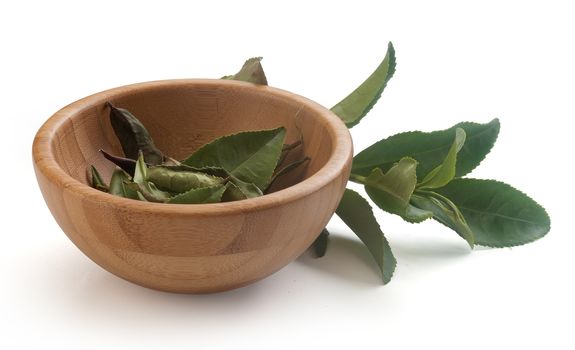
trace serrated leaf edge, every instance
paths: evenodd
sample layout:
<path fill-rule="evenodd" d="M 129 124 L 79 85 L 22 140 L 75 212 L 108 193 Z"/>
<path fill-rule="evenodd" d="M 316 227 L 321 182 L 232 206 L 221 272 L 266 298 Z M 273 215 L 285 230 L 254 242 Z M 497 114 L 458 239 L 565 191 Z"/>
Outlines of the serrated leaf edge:
<path fill-rule="evenodd" d="M 399 137 L 410 134 L 420 134 L 429 135 L 431 134 L 445 132 L 453 128 L 461 127 L 465 130 L 461 125 L 467 124 L 486 125 L 496 121 L 497 131 L 497 135 L 498 137 L 500 130 L 500 125 L 499 118 L 495 118 L 490 121 L 486 123 L 479 123 L 470 121 L 466 121 L 458 123 L 450 127 L 441 130 L 429 131 L 425 131 L 415 130 L 397 133 L 380 140 L 369 146 L 364 149 L 354 156 L 354 163 L 352 163 L 352 174 L 359 174 L 353 171 L 359 169 L 366 170 L 366 169 L 370 170 L 378 166 L 378 164 L 373 165 L 373 164 L 366 165 L 354 166 L 357 158 L 362 152 L 372 147 L 377 144 L 382 143 L 388 140 L 393 137 Z M 489 151 L 485 155 L 477 164 L 472 170 L 478 167 L 483 161 L 490 153 L 497 139 L 497 137 L 490 145 Z M 479 134 L 476 134 L 470 137 L 468 133 L 466 136 L 466 142 L 468 142 L 476 137 Z M 461 178 L 470 173 L 468 172 L 459 176 L 458 177 L 456 173 L 456 178 Z M 490 129 L 482 131 L 485 132 Z"/>
<path fill-rule="evenodd" d="M 221 139 L 236 136 L 240 134 L 255 134 L 266 131 L 283 130 L 284 134 L 284 141 L 287 134 L 286 128 L 282 126 L 281 127 L 266 129 L 259 130 L 241 131 L 236 133 L 224 135 L 213 140 L 206 144 L 205 144 L 196 150 L 185 159 L 181 163 L 186 166 L 193 167 L 193 166 L 186 164 L 186 160 L 190 158 L 197 152 L 203 148 Z M 277 164 L 281 156 L 281 152 L 279 152 L 276 160 L 275 158 L 274 171 L 277 166 Z M 273 176 L 273 171 L 272 174 L 265 180 L 268 185 Z M 220 168 L 213 166 L 205 166 L 196 169 L 211 168 Z M 269 140 L 270 141 L 277 136 L 277 134 Z"/>
<path fill-rule="evenodd" d="M 508 248 L 522 246 L 531 243 L 540 239 L 544 237 L 548 234 L 551 229 L 551 220 L 549 215 L 547 211 L 544 206 L 543 206 L 538 202 L 524 192 L 509 184 L 502 181 L 497 180 L 493 179 L 486 179 L 466 178 L 462 179 L 479 182 L 493 182 L 504 185 L 508 186 L 514 190 L 520 193 L 538 205 L 542 210 L 547 220 L 548 226 L 548 230 L 540 237 L 534 238 L 518 244 L 502 245 L 494 245 L 475 243 L 476 246 L 481 246 L 495 248 Z M 464 207 L 457 206 L 461 209 Z"/>

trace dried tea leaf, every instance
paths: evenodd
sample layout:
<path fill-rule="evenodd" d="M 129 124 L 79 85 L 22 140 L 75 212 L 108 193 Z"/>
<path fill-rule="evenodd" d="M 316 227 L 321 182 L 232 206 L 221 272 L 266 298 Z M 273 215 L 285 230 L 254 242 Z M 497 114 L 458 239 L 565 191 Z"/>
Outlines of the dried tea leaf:
<path fill-rule="evenodd" d="M 231 176 L 226 186 L 226 190 L 223 195 L 222 200 L 223 202 L 241 200 L 258 197 L 263 195 L 262 191 L 254 184 L 245 182 L 235 177 Z"/>
<path fill-rule="evenodd" d="M 278 178 L 289 173 L 290 172 L 294 170 L 311 159 L 312 158 L 306 157 L 300 160 L 296 161 L 295 161 L 276 171 L 271 180 L 266 191 L 266 193 L 276 180 Z"/>
<path fill-rule="evenodd" d="M 231 176 L 226 170 L 220 167 L 194 167 L 180 163 L 181 164 L 175 165 L 164 165 L 156 166 L 157 168 L 161 168 L 176 172 L 197 172 L 212 176 L 212 177 L 227 178 Z"/>
<path fill-rule="evenodd" d="M 165 202 L 171 197 L 170 193 L 163 191 L 159 190 L 152 182 L 147 181 L 147 171 L 148 171 L 146 163 L 144 161 L 144 157 L 142 152 L 140 150 L 136 164 L 134 175 L 132 183 L 125 183 L 125 186 L 133 190 L 138 192 L 141 196 L 137 196 L 140 198 L 142 197 L 146 200 L 152 202 Z"/>
<path fill-rule="evenodd" d="M 248 82 L 261 85 L 267 85 L 267 79 L 264 72 L 263 68 L 261 64 L 262 57 L 254 57 L 245 61 L 244 65 L 242 67 L 239 72 L 233 75 L 224 76 L 220 79 L 236 80 Z"/>
<path fill-rule="evenodd" d="M 136 183 L 140 184 L 145 182 L 147 177 L 147 166 L 144 160 L 143 153 L 139 150 L 134 172 L 133 181 L 135 183 Z"/>
<path fill-rule="evenodd" d="M 173 197 L 168 200 L 167 203 L 176 204 L 198 204 L 217 203 L 221 201 L 222 196 L 226 189 L 226 187 L 222 184 L 217 185 L 209 187 L 196 188 L 180 194 Z"/>
<path fill-rule="evenodd" d="M 138 197 L 136 191 L 126 186 L 126 183 L 129 183 L 131 179 L 129 175 L 125 171 L 118 167 L 117 166 L 113 173 L 111 178 L 110 183 L 109 193 L 118 196 L 126 198 L 137 199 Z"/>
<path fill-rule="evenodd" d="M 225 186 L 225 190 L 222 196 L 221 201 L 224 202 L 228 202 L 242 200 L 247 199 L 247 197 L 239 188 L 239 187 L 232 182 L 228 182 Z"/>
<path fill-rule="evenodd" d="M 249 131 L 221 137 L 205 145 L 181 163 L 197 168 L 212 167 L 220 167 L 224 169 L 230 174 L 242 181 L 255 184 L 261 191 L 265 190 L 270 182 L 280 156 L 286 132 L 285 128 L 281 127 L 276 129 L 257 131 Z"/>
<path fill-rule="evenodd" d="M 143 152 L 145 161 L 149 164 L 154 165 L 161 165 L 164 161 L 164 155 L 155 145 L 149 133 L 142 123 L 132 114 L 126 109 L 114 107 L 109 101 L 107 104 L 110 108 L 110 121 L 115 133 L 119 140 L 124 153 L 127 158 L 137 159 L 139 150 Z"/>
<path fill-rule="evenodd" d="M 159 190 L 152 182 L 145 181 L 141 183 L 131 182 L 133 183 L 124 183 L 128 188 L 135 191 L 143 197 L 147 201 L 151 202 L 164 203 L 168 201 L 171 197 L 170 193 Z"/>
<path fill-rule="evenodd" d="M 92 187 L 99 190 L 104 192 L 108 192 L 108 187 L 102 178 L 100 174 L 97 169 L 93 166 L 91 166 L 91 176 L 90 183 Z"/>
<path fill-rule="evenodd" d="M 289 155 L 291 151 L 303 145 L 303 134 L 300 129 L 299 132 L 300 136 L 298 140 L 290 144 L 284 144 L 282 148 L 282 152 L 281 153 L 280 158 L 276 166 L 276 168 L 282 165 Z"/>
<path fill-rule="evenodd" d="M 99 150 L 103 155 L 104 157 L 122 169 L 131 176 L 135 175 L 134 174 L 136 164 L 136 160 L 123 157 L 116 156 L 109 153 L 101 149 Z"/>
<path fill-rule="evenodd" d="M 282 147 L 282 152 L 288 152 L 302 145 L 303 143 L 303 134 L 300 133 L 300 138 L 296 141 L 290 144 L 284 144 Z"/>
<path fill-rule="evenodd" d="M 238 187 L 246 197 L 247 198 L 253 198 L 258 197 L 263 195 L 263 194 L 259 187 L 252 183 L 245 182 L 237 178 L 232 176 L 229 181 Z"/>
<path fill-rule="evenodd" d="M 174 193 L 182 193 L 193 189 L 205 187 L 210 187 L 224 183 L 225 179 L 220 177 L 209 175 L 205 173 L 186 169 L 186 167 L 178 166 L 171 167 L 165 166 L 156 166 L 147 169 L 147 173 L 146 180 L 155 184 L 159 189 Z"/>

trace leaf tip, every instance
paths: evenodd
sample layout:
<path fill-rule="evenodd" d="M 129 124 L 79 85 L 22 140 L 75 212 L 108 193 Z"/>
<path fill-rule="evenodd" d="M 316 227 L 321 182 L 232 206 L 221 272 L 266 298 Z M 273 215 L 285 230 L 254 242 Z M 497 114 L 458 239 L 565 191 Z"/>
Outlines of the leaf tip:
<path fill-rule="evenodd" d="M 390 40 L 388 44 L 389 68 L 389 72 L 387 80 L 392 79 L 390 78 L 394 75 L 396 68 L 396 54 L 395 49 L 391 41 Z"/>
<path fill-rule="evenodd" d="M 390 58 L 393 58 L 395 62 L 395 49 L 393 44 L 390 40 L 388 43 L 388 52 L 390 56 Z"/>

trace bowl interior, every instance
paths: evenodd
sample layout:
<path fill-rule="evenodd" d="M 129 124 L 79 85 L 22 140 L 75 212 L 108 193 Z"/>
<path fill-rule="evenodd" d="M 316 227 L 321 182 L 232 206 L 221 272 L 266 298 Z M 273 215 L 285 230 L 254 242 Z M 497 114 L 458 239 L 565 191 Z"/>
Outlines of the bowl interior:
<path fill-rule="evenodd" d="M 66 118 L 57 129 L 51 143 L 52 152 L 56 161 L 65 172 L 78 181 L 87 184 L 87 168 L 94 164 L 108 181 L 114 166 L 98 152 L 102 149 L 118 155 L 124 154 L 109 122 L 109 111 L 104 102 L 109 101 L 119 107 L 126 108 L 142 121 L 152 136 L 156 145 L 167 155 L 180 160 L 185 158 L 204 144 L 218 137 L 242 131 L 266 129 L 284 126 L 287 130 L 286 143 L 295 142 L 303 133 L 304 145 L 291 153 L 285 164 L 300 158 L 305 154 L 312 160 L 288 175 L 279 179 L 272 190 L 277 191 L 309 177 L 325 165 L 333 151 L 332 135 L 324 117 L 320 116 L 317 108 L 310 108 L 311 101 L 276 89 L 237 82 L 221 81 L 198 81 L 188 80 L 135 85 L 112 90 L 89 97 L 91 103 L 86 103 L 86 107 Z"/>

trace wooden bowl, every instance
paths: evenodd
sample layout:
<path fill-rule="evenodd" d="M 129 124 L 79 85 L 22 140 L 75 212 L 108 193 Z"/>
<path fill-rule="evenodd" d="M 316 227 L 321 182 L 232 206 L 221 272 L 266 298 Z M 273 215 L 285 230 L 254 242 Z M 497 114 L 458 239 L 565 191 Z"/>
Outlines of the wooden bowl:
<path fill-rule="evenodd" d="M 68 105 L 56 113 L 39 129 L 33 144 L 33 157 L 36 176 L 44 198 L 55 219 L 74 244 L 96 263 L 113 274 L 140 285 L 164 291 L 187 293 L 207 293 L 237 288 L 261 279 L 280 269 L 305 251 L 329 221 L 341 199 L 350 171 L 352 155 L 352 142 L 346 126 L 329 110 L 303 97 L 274 88 L 227 80 L 170 80 L 136 84 L 117 88 L 95 94 Z M 106 101 L 130 110 L 145 124 L 160 150 L 177 159 L 182 159 L 200 146 L 216 137 L 236 132 L 284 126 L 288 129 L 287 142 L 297 140 L 300 129 L 304 137 L 303 153 L 311 157 L 311 161 L 296 174 L 278 184 L 274 192 L 258 198 L 226 203 L 191 205 L 148 203 L 118 197 L 93 189 L 88 185 L 86 173 L 89 165 L 94 164 L 108 181 L 114 167 L 98 153 L 101 148 L 122 155 L 121 148 L 110 125 Z"/>

